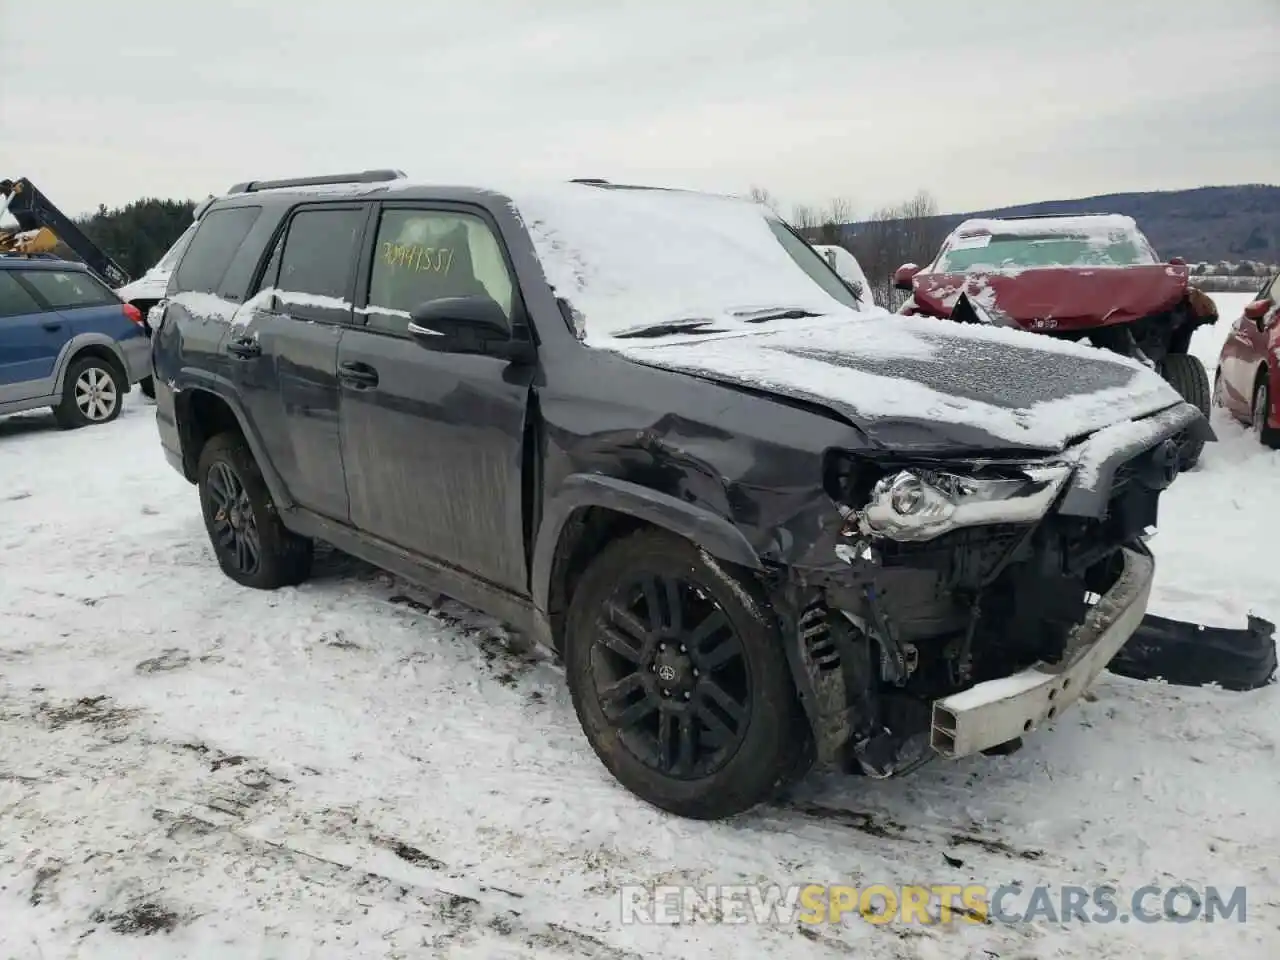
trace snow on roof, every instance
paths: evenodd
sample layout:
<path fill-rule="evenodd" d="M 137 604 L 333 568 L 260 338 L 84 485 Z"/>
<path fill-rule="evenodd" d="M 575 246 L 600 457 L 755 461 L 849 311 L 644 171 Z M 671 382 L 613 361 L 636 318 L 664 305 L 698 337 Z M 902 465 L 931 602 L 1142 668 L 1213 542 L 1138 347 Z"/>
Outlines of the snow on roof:
<path fill-rule="evenodd" d="M 799 309 L 822 315 L 853 311 L 835 297 L 847 293 L 808 245 L 786 233 L 767 208 L 742 199 L 690 192 L 647 189 L 612 189 L 569 183 L 504 191 L 527 228 L 550 286 L 583 316 L 587 343 L 605 341 L 626 330 L 678 320 L 700 319 L 749 330 L 735 314 L 764 310 Z M 791 239 L 799 257 L 812 257 L 821 282 L 807 274 L 784 245 Z"/>
<path fill-rule="evenodd" d="M 957 235 L 984 234 L 996 234 L 1018 236 L 1033 236 L 1056 235 L 1079 237 L 1110 237 L 1119 234 L 1131 234 L 1139 232 L 1135 219 L 1128 216 L 1115 214 L 1091 214 L 1059 217 L 977 218 L 964 221 L 953 232 Z"/>

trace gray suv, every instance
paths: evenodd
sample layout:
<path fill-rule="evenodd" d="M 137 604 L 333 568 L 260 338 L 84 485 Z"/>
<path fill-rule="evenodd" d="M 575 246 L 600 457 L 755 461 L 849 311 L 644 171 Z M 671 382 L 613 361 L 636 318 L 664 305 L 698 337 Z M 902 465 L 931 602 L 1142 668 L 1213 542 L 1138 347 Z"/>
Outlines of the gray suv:
<path fill-rule="evenodd" d="M 1158 497 L 1177 475 L 1177 434 L 1212 435 L 1201 414 L 1150 370 L 1117 355 L 1021 332 L 896 316 L 860 302 L 821 256 L 765 208 L 732 198 L 584 180 L 510 191 L 411 184 L 393 170 L 360 174 L 240 184 L 205 210 L 153 317 L 158 429 L 170 463 L 195 485 L 221 570 L 242 585 L 269 589 L 305 580 L 317 538 L 503 619 L 560 654 L 581 726 L 604 766 L 640 798 L 681 815 L 715 819 L 749 808 L 820 761 L 879 778 L 907 772 L 926 760 L 1008 748 L 1076 700 L 1140 623 L 1155 569 L 1143 537 L 1156 522 Z"/>

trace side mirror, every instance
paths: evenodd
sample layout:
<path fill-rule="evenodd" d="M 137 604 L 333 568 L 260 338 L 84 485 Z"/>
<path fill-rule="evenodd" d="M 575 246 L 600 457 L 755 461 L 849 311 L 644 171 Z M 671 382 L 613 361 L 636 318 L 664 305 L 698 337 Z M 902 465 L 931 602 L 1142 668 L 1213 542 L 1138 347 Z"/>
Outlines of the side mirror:
<path fill-rule="evenodd" d="M 1249 303 L 1244 307 L 1243 314 L 1247 319 L 1260 323 L 1271 309 L 1273 305 L 1269 300 L 1263 299 L 1259 299 Z"/>
<path fill-rule="evenodd" d="M 921 268 L 917 265 L 913 263 L 908 263 L 901 266 L 895 270 L 892 280 L 895 289 L 910 292 L 913 288 L 913 281 L 916 275 L 920 272 Z"/>
<path fill-rule="evenodd" d="M 1187 261 L 1183 258 L 1178 256 L 1173 256 L 1168 259 L 1168 264 L 1175 266 L 1185 266 Z"/>
<path fill-rule="evenodd" d="M 515 359 L 531 350 L 531 343 L 513 340 L 511 324 L 499 304 L 489 296 L 467 296 L 436 299 L 422 304 L 411 312 L 408 332 L 421 347 L 439 352 L 498 356 Z"/>

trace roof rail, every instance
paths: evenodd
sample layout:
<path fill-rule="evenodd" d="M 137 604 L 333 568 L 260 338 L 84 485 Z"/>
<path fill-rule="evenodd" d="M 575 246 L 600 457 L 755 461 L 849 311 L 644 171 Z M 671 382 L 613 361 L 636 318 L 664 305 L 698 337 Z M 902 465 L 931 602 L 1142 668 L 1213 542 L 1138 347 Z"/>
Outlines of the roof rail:
<path fill-rule="evenodd" d="M 275 180 L 248 181 L 234 185 L 228 190 L 228 194 L 239 194 L 274 189 L 327 185 L 378 183 L 406 178 L 404 171 L 389 169 L 374 169 L 360 172 Z"/>
<path fill-rule="evenodd" d="M 575 179 L 572 179 L 568 182 L 579 184 L 596 185 L 608 185 L 609 181 L 602 178 L 579 178 Z"/>
<path fill-rule="evenodd" d="M 1115 214 L 1088 212 L 1070 212 L 1068 213 L 1050 213 L 973 217 L 969 219 L 1019 220 L 1040 219 L 1116 216 Z"/>

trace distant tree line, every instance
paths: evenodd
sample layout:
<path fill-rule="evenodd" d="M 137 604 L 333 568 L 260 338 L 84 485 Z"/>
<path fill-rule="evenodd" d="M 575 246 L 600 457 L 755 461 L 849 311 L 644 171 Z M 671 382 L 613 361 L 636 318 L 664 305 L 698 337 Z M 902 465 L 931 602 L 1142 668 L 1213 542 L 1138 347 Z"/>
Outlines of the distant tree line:
<path fill-rule="evenodd" d="M 195 202 L 144 198 L 112 210 L 101 204 L 95 213 L 77 218 L 76 223 L 89 239 L 114 260 L 131 278 L 136 279 L 157 263 L 192 221 Z M 60 243 L 55 252 L 66 259 L 78 259 L 71 249 Z"/>

